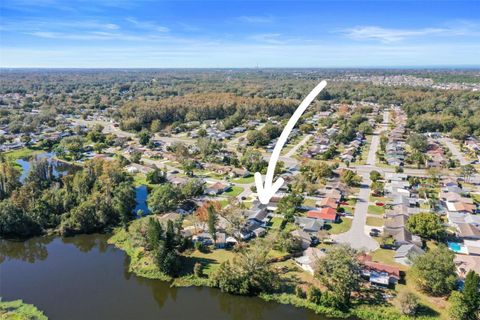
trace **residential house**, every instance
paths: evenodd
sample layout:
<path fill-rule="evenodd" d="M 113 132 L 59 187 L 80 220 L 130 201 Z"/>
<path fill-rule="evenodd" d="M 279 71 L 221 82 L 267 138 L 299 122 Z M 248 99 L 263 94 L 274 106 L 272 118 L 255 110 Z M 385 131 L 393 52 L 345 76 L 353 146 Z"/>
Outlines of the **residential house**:
<path fill-rule="evenodd" d="M 298 229 L 291 232 L 290 231 L 290 235 L 294 238 L 297 238 L 300 242 L 302 249 L 304 250 L 311 246 L 312 242 L 312 237 L 306 232 L 300 229 Z"/>
<path fill-rule="evenodd" d="M 317 219 L 305 217 L 297 217 L 296 215 L 295 220 L 295 224 L 296 224 L 304 231 L 310 233 L 315 233 L 319 231 L 323 228 L 325 222 L 321 219 Z"/>
<path fill-rule="evenodd" d="M 209 186 L 205 188 L 205 194 L 211 195 L 214 196 L 222 193 L 227 191 L 231 189 L 231 185 L 222 183 L 223 182 L 215 182 L 214 184 Z"/>
<path fill-rule="evenodd" d="M 318 260 L 324 257 L 325 257 L 325 253 L 319 249 L 318 248 L 308 247 L 307 249 L 303 251 L 303 255 L 299 257 L 294 259 L 297 264 L 304 270 L 312 274 L 314 273 L 315 267 L 316 264 Z"/>
<path fill-rule="evenodd" d="M 422 255 L 426 252 L 423 250 L 418 246 L 414 244 L 406 244 L 402 245 L 396 250 L 394 258 L 397 263 L 405 265 L 411 265 L 414 258 L 418 256 Z"/>
<path fill-rule="evenodd" d="M 399 268 L 385 264 L 377 262 L 372 261 L 372 257 L 368 255 L 362 255 L 359 257 L 359 261 L 362 267 L 362 276 L 366 278 L 373 284 L 384 286 L 395 285 L 400 279 L 400 272 Z"/>
<path fill-rule="evenodd" d="M 324 208 L 320 210 L 312 210 L 307 212 L 307 216 L 308 218 L 321 219 L 326 222 L 331 222 L 329 223 L 337 222 L 338 218 L 338 215 L 335 209 L 329 208 Z"/>

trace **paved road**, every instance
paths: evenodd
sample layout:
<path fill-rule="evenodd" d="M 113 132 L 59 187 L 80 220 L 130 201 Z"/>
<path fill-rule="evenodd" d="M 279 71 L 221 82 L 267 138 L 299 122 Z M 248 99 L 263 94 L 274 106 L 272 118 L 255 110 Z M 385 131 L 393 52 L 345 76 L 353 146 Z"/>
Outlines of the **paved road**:
<path fill-rule="evenodd" d="M 376 164 L 376 152 L 378 149 L 380 142 L 380 135 L 378 134 L 374 134 L 371 141 L 371 144 L 367 158 L 367 165 L 375 166 Z"/>
<path fill-rule="evenodd" d="M 308 134 L 297 144 L 288 151 L 284 156 L 289 158 L 293 156 L 298 150 L 301 147 L 306 143 L 308 142 L 308 141 L 312 136 L 312 134 Z"/>
<path fill-rule="evenodd" d="M 361 178 L 363 178 L 359 193 L 357 197 L 357 201 L 351 229 L 345 233 L 333 236 L 334 240 L 340 243 L 347 243 L 353 248 L 366 251 L 373 251 L 379 248 L 379 244 L 373 238 L 366 234 L 365 229 L 367 215 L 369 202 L 370 188 L 369 186 L 371 182 L 369 178 L 369 174 L 364 173 Z"/>
<path fill-rule="evenodd" d="M 440 138 L 439 140 L 445 144 L 450 150 L 454 156 L 455 156 L 462 166 L 465 165 L 469 163 L 462 153 L 452 141 L 450 138 Z"/>
<path fill-rule="evenodd" d="M 362 179 L 360 190 L 357 196 L 357 202 L 355 206 L 352 227 L 345 233 L 340 234 L 332 237 L 339 243 L 347 243 L 353 248 L 360 250 L 373 251 L 379 248 L 379 243 L 367 234 L 366 222 L 369 202 L 370 190 L 371 181 L 369 177 L 371 171 L 378 168 L 375 167 L 376 161 L 376 153 L 379 147 L 380 139 L 380 134 L 387 129 L 388 123 L 388 111 L 384 111 L 384 121 L 376 131 L 372 139 L 367 159 L 367 165 L 355 167 L 357 169 L 357 173 L 361 175 Z"/>

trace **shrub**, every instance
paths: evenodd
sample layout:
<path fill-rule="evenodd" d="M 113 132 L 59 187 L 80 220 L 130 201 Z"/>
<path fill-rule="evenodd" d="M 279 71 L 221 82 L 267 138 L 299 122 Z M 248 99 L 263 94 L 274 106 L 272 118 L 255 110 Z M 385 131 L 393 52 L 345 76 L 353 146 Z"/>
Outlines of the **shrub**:
<path fill-rule="evenodd" d="M 197 262 L 196 264 L 195 262 L 194 269 L 194 274 L 195 276 L 201 278 L 199 277 L 203 277 L 204 273 L 203 275 L 203 265 L 201 263 Z"/>
<path fill-rule="evenodd" d="M 307 300 L 313 303 L 317 304 L 321 304 L 321 302 L 322 292 L 318 288 L 314 286 L 310 286 L 307 291 Z"/>

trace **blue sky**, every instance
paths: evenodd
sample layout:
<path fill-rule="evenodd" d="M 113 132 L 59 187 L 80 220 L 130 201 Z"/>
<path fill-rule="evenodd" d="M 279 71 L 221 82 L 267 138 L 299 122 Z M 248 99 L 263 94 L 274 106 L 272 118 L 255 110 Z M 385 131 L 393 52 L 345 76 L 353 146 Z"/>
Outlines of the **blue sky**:
<path fill-rule="evenodd" d="M 223 1 L 75 0 L 0 0 L 0 67 L 223 67 L 375 67 L 480 65 L 480 1 L 344 1 Z"/>

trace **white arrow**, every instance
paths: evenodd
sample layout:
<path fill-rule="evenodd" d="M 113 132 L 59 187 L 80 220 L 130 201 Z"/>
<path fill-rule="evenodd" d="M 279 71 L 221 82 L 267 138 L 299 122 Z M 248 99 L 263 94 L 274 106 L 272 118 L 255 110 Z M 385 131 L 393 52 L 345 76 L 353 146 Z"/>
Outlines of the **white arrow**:
<path fill-rule="evenodd" d="M 272 153 L 268 166 L 264 186 L 263 184 L 261 172 L 256 172 L 254 176 L 259 200 L 263 204 L 268 204 L 270 200 L 278 190 L 284 184 L 284 179 L 280 177 L 274 184 L 273 180 L 276 164 L 279 158 L 281 150 L 285 144 L 290 133 L 301 116 L 309 105 L 324 88 L 327 84 L 325 80 L 323 80 L 309 93 L 296 110 L 284 128 Z"/>

